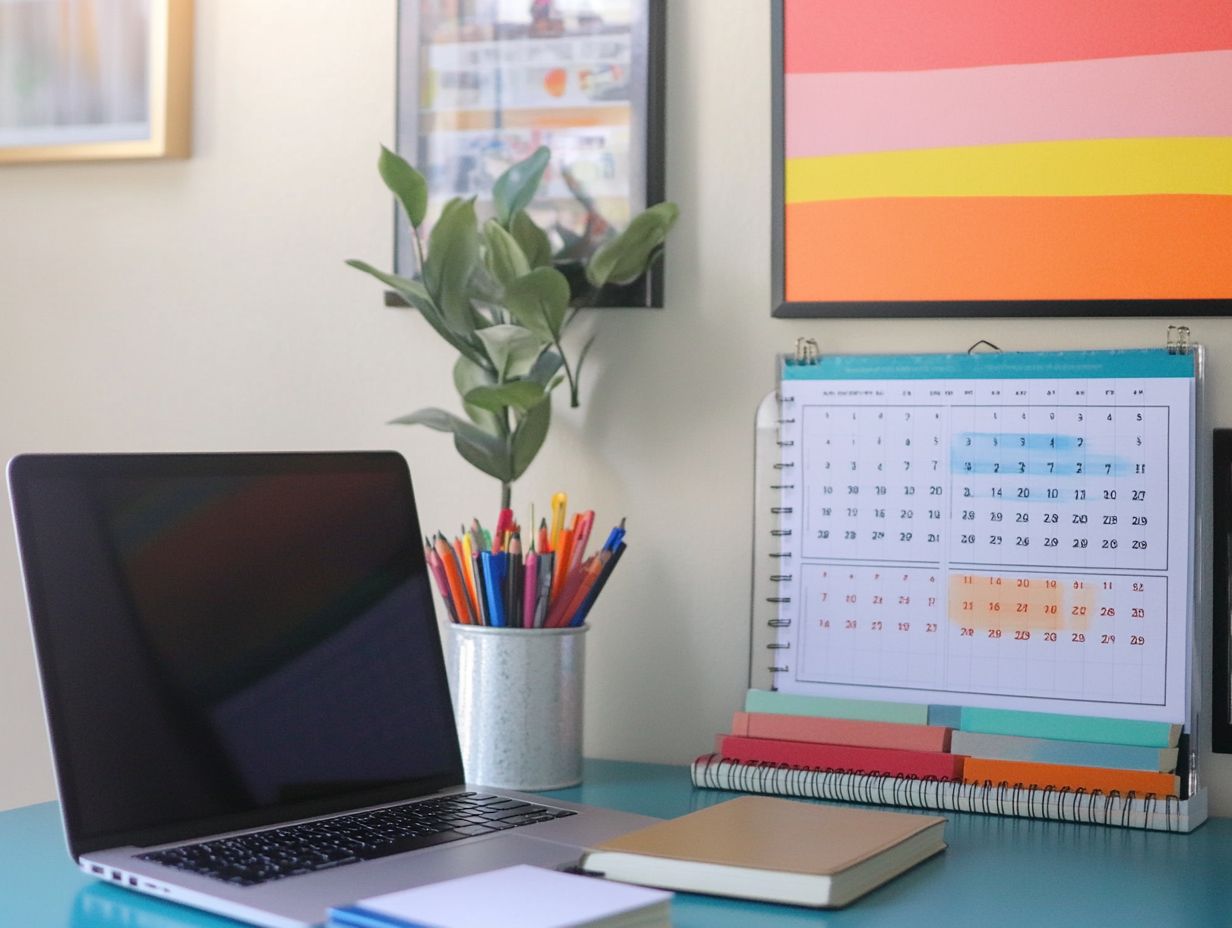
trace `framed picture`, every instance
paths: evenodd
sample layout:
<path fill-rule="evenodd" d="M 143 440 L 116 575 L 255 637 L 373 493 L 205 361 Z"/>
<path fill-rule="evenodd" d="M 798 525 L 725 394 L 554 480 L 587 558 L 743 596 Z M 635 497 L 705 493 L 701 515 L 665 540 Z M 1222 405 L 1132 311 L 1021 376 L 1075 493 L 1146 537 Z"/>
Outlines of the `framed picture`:
<path fill-rule="evenodd" d="M 555 265 L 569 277 L 575 293 L 587 286 L 579 264 L 603 239 L 624 227 L 631 217 L 664 198 L 663 76 L 665 0 L 399 0 L 397 149 L 426 176 L 429 188 L 428 228 L 449 198 L 475 196 L 484 217 L 493 182 L 506 168 L 546 145 L 552 154 L 538 197 L 528 208 L 533 220 L 550 235 Z M 597 306 L 661 306 L 661 271 L 655 270 L 648 280 L 590 295 Z M 396 271 L 405 277 L 418 272 L 410 231 L 401 220 L 396 227 Z"/>
<path fill-rule="evenodd" d="M 773 313 L 778 316 L 1095 316 L 1232 314 L 1232 93 L 1232 21 L 1226 0 L 1133 0 L 1117 6 L 1113 17 L 1105 0 L 989 0 L 975 4 L 966 0 L 773 0 Z"/>
<path fill-rule="evenodd" d="M 1232 587 L 1232 466 L 1232 429 L 1214 429 L 1213 434 L 1213 545 L 1212 596 L 1213 618 L 1212 651 L 1212 750 L 1221 753 L 1232 753 Z"/>
<path fill-rule="evenodd" d="M 192 0 L 23 0 L 19 2 L 0 2 L 0 163 L 107 159 L 188 157 L 190 147 L 190 102 L 192 67 Z"/>

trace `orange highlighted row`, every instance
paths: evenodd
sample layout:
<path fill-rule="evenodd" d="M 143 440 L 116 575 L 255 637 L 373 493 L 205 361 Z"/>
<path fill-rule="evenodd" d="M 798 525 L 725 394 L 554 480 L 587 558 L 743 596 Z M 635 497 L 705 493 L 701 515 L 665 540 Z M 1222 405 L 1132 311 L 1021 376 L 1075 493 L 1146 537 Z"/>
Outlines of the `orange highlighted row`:
<path fill-rule="evenodd" d="M 1025 630 L 1051 630 L 1068 629 L 1086 631 L 1092 618 L 1097 617 L 1096 590 L 1088 584 L 1077 586 L 1071 581 L 1049 578 L 1008 578 L 958 573 L 949 577 L 949 621 L 957 625 L 985 629 L 1007 626 Z"/>

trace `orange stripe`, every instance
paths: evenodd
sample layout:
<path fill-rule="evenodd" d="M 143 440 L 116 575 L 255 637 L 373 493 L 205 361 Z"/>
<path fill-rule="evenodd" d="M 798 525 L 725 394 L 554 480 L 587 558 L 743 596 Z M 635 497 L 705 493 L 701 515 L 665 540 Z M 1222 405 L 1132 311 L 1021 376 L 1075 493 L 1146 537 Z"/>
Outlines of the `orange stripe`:
<path fill-rule="evenodd" d="M 799 203 L 785 206 L 786 297 L 789 302 L 888 300 L 1111 299 L 1232 299 L 1232 264 L 1227 249 L 1232 237 L 1232 196 L 1161 195 L 1157 196 L 934 198 L 872 199 Z"/>
<path fill-rule="evenodd" d="M 968 757 L 963 765 L 963 778 L 965 782 L 1017 785 L 1040 788 L 1098 790 L 1106 794 L 1114 790 L 1124 794 L 1133 791 L 1140 797 L 1149 794 L 1160 796 L 1177 796 L 1179 781 L 1173 774 L 1104 768 L 996 760 Z"/>

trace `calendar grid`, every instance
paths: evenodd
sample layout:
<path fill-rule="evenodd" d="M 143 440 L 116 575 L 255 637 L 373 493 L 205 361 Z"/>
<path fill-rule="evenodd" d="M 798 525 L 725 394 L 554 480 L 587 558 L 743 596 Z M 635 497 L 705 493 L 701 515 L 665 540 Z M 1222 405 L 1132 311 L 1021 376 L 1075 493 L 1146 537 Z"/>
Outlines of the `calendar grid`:
<path fill-rule="evenodd" d="M 1133 369 L 1102 369 L 1082 352 L 1082 376 L 1067 377 L 1065 353 L 1043 356 L 1026 377 L 967 376 L 970 362 L 957 361 L 943 376 L 913 376 L 911 358 L 891 376 L 836 377 L 820 365 L 815 378 L 795 372 L 780 430 L 780 460 L 794 475 L 780 524 L 795 564 L 779 609 L 780 688 L 868 698 L 1047 709 L 1182 720 L 1188 704 L 1186 655 L 1192 612 L 1190 482 L 1171 475 L 1192 473 L 1194 372 L 1139 377 Z"/>

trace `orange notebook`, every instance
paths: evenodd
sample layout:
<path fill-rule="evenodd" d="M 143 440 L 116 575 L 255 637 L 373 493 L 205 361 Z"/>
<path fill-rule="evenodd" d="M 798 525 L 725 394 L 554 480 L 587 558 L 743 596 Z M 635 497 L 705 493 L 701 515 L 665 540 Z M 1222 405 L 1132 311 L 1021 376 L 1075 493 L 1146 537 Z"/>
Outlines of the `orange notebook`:
<path fill-rule="evenodd" d="M 862 747 L 846 745 L 818 744 L 775 739 L 750 738 L 732 735 L 718 737 L 717 752 L 729 760 L 767 763 L 850 772 L 954 780 L 963 778 L 963 757 L 946 753 Z"/>
<path fill-rule="evenodd" d="M 1107 794 L 1116 790 L 1123 795 L 1132 792 L 1141 797 L 1150 794 L 1162 797 L 1179 796 L 1179 778 L 1173 774 L 1152 772 L 998 760 L 968 757 L 963 768 L 963 779 L 970 783 L 1005 783 L 1012 787 L 1019 784 L 1028 787 L 1096 791 Z"/>
<path fill-rule="evenodd" d="M 731 734 L 749 737 L 777 739 L 813 743 L 934 752 L 946 752 L 950 750 L 951 730 L 946 727 L 765 713 L 755 713 L 736 711 L 733 716 Z"/>

